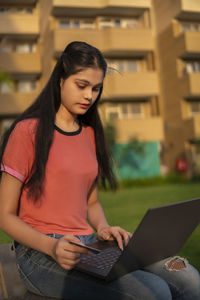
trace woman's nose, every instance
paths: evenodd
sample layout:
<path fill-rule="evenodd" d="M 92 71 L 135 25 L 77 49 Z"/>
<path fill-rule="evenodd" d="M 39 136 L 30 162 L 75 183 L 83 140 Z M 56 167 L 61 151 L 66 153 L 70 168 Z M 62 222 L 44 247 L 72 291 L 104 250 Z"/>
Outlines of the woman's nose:
<path fill-rule="evenodd" d="M 85 99 L 89 100 L 90 102 L 92 99 L 92 89 L 89 89 L 85 91 Z"/>

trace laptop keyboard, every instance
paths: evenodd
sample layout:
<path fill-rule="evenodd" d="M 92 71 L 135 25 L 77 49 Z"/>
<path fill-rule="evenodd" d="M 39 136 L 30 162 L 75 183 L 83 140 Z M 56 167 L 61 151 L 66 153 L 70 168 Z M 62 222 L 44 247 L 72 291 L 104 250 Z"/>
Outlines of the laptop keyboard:
<path fill-rule="evenodd" d="M 98 271 L 98 273 L 100 273 L 103 275 L 108 274 L 108 273 L 111 269 L 113 265 L 118 259 L 121 254 L 121 251 L 115 248 L 111 248 L 103 250 L 100 253 L 96 254 L 82 254 L 81 256 L 80 263 L 92 267 Z"/>

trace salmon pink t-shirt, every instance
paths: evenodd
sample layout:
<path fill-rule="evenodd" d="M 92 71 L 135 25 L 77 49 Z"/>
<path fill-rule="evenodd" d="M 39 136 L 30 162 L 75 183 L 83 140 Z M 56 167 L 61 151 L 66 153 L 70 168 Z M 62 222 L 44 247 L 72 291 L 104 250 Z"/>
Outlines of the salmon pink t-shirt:
<path fill-rule="evenodd" d="M 46 234 L 50 233 L 65 234 L 70 233 L 74 235 L 85 235 L 90 234 L 94 231 L 87 222 L 87 200 L 89 192 L 97 176 L 98 170 L 96 155 L 94 133 L 92 128 L 88 126 L 80 126 L 78 131 L 70 133 L 65 132 L 55 126 L 53 141 L 46 166 L 43 193 L 38 199 L 36 203 L 27 197 L 27 190 L 23 188 L 20 199 L 19 212 L 19 217 L 32 227 L 41 232 Z M 29 180 L 34 157 L 34 141 L 37 119 L 28 119 L 18 123 L 11 134 L 4 153 L 1 169 L 25 183 Z"/>

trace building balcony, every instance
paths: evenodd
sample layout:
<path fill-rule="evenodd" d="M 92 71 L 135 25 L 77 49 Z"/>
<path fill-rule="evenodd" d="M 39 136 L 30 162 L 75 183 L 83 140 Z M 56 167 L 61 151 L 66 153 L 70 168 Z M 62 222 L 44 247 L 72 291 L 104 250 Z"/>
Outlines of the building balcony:
<path fill-rule="evenodd" d="M 200 16 L 200 2 L 197 0 L 176 0 L 174 4 L 176 7 L 176 18 L 183 20 L 188 20 L 192 21 L 199 20 Z"/>
<path fill-rule="evenodd" d="M 37 76 L 41 74 L 41 69 L 40 54 L 39 52 L 31 53 L 18 53 L 14 52 L 16 53 L 0 53 L 0 69 L 7 73 L 12 74 L 12 77 L 16 78 L 19 77 L 24 74 L 29 75 L 33 78 L 39 77 Z"/>
<path fill-rule="evenodd" d="M 139 16 L 147 9 L 151 8 L 151 0 L 123 0 L 124 1 L 118 0 L 103 0 L 105 1 L 99 0 L 86 0 L 82 1 L 82 0 L 73 1 L 73 0 L 69 1 L 63 0 L 52 0 L 52 12 L 54 16 L 74 16 L 72 15 L 79 16 L 89 16 L 108 15 L 116 16 L 114 15 L 127 16 Z"/>
<path fill-rule="evenodd" d="M 132 138 L 136 138 L 141 141 L 162 141 L 164 138 L 163 123 L 161 117 L 152 117 L 150 118 L 126 119 L 122 120 L 116 119 L 118 120 L 113 120 L 113 124 L 115 125 L 116 131 L 118 134 L 118 138 L 117 142 L 122 143 L 126 142 Z"/>
<path fill-rule="evenodd" d="M 54 32 L 54 50 L 55 56 L 60 54 L 63 50 L 67 44 L 75 40 L 84 41 L 95 46 L 101 50 L 105 55 L 117 56 L 121 55 L 130 56 L 143 56 L 149 52 L 154 50 L 154 41 L 152 33 L 149 29 L 136 29 L 114 28 L 107 28 L 105 29 L 96 29 L 88 30 L 84 29 L 80 30 L 74 29 L 56 29 Z"/>
<path fill-rule="evenodd" d="M 22 14 L 10 13 L 6 13 L 1 15 L 0 22 L 0 38 L 7 37 L 24 39 L 35 40 L 39 35 L 39 24 L 38 15 L 32 14 L 34 15 Z"/>
<path fill-rule="evenodd" d="M 194 58 L 200 58 L 200 32 L 190 31 L 186 31 L 188 32 L 184 32 L 176 38 L 176 53 L 179 57 L 187 59 Z M 199 17 L 200 19 L 200 14 Z"/>
<path fill-rule="evenodd" d="M 179 83 L 179 87 L 176 87 L 180 89 L 181 97 L 182 97 L 188 100 L 192 100 L 196 98 L 200 98 L 200 73 L 192 73 L 188 74 L 185 74 L 183 78 L 181 79 Z"/>
<path fill-rule="evenodd" d="M 36 4 L 38 0 L 17 0 L 17 6 L 21 5 L 24 6 L 29 7 L 27 6 L 32 6 L 36 5 Z M 16 0 L 1 0 L 1 6 L 5 5 L 8 6 L 12 6 L 10 5 L 16 6 Z"/>
<path fill-rule="evenodd" d="M 10 116 L 14 116 L 18 114 L 23 112 L 36 98 L 38 94 L 38 92 L 31 92 L 27 93 L 18 92 L 14 93 L 6 94 L 0 93 L 1 102 L 0 100 L 0 115 L 5 116 L 5 115 Z"/>
<path fill-rule="evenodd" d="M 200 139 L 200 113 L 199 113 L 188 119 L 184 120 L 183 125 L 183 130 L 184 136 L 186 140 L 191 141 L 196 139 Z"/>
<path fill-rule="evenodd" d="M 108 100 L 115 99 L 127 99 L 136 98 L 147 99 L 153 96 L 158 95 L 159 91 L 157 73 L 155 72 L 128 73 L 129 72 L 122 73 L 118 73 L 114 73 L 108 74 L 105 80 L 103 97 L 105 100 L 110 99 Z"/>

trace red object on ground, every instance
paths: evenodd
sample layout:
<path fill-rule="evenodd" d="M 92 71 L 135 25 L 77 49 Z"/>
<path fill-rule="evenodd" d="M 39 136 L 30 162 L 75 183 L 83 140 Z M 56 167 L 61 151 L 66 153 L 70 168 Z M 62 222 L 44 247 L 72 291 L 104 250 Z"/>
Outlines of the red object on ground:
<path fill-rule="evenodd" d="M 177 171 L 182 172 L 180 173 L 187 171 L 188 169 L 188 164 L 186 159 L 180 158 L 178 159 L 177 159 L 176 163 L 176 167 Z"/>

